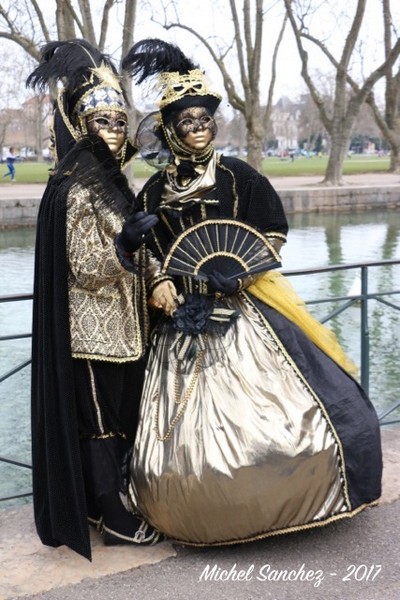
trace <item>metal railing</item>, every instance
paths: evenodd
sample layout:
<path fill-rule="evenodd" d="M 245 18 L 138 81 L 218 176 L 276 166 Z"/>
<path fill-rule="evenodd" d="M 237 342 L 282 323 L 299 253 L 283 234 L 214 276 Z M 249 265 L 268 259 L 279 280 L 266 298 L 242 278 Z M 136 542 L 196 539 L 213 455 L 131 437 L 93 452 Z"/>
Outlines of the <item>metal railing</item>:
<path fill-rule="evenodd" d="M 31 364 L 31 358 L 28 358 L 21 363 L 20 363 L 4 374 L 0 374 L 0 384 L 7 380 L 27 367 Z M 33 299 L 33 294 L 24 294 L 18 295 L 0 296 L 0 303 L 27 301 Z M 0 463 L 10 464 L 21 468 L 28 469 L 32 468 L 31 464 L 21 461 L 13 457 L 0 456 Z M 28 497 L 32 495 L 32 490 L 24 490 L 4 497 L 0 497 L 0 502 L 2 501 L 13 500 L 19 498 Z M 23 334 L 17 334 L 0 336 L 0 342 L 12 340 L 23 339 L 32 337 L 32 333 L 27 333 Z"/>
<path fill-rule="evenodd" d="M 305 301 L 307 305 L 323 304 L 327 303 L 336 305 L 334 309 L 318 321 L 325 323 L 336 317 L 355 304 L 360 305 L 360 337 L 361 357 L 360 380 L 362 386 L 368 395 L 369 389 L 370 359 L 370 351 L 369 346 L 370 340 L 368 318 L 369 300 L 375 300 L 396 311 L 400 311 L 400 306 L 387 299 L 400 294 L 400 290 L 392 290 L 370 293 L 368 289 L 368 275 L 369 269 L 385 266 L 400 265 L 400 260 L 383 260 L 383 261 L 364 263 L 355 263 L 317 268 L 286 271 L 282 271 L 285 276 L 292 277 L 325 273 L 348 270 L 357 270 L 360 275 L 360 292 L 356 294 L 318 299 Z M 399 423 L 400 419 L 387 421 L 386 418 L 400 408 L 400 401 L 396 401 L 393 406 L 378 416 L 380 425 L 387 425 Z M 0 384 L 31 364 L 30 357 L 1 376 L 0 374 Z M 34 298 L 31 294 L 0 297 L 0 303 L 25 301 Z M 31 465 L 10 457 L 0 456 L 0 462 L 11 464 L 23 468 L 32 469 Z M 31 333 L 0 336 L 0 342 L 31 337 Z M 0 502 L 33 495 L 31 491 L 23 491 L 10 496 L 0 498 Z"/>

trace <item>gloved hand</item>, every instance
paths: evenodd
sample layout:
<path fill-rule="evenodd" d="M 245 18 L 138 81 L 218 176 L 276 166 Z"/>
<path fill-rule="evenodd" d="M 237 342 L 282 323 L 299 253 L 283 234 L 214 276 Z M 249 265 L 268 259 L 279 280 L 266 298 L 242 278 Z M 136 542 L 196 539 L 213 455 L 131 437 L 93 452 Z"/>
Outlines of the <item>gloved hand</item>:
<path fill-rule="evenodd" d="M 208 279 L 209 285 L 212 291 L 228 296 L 232 295 L 238 290 L 239 286 L 239 281 L 236 279 L 230 279 L 226 277 L 221 273 L 217 271 L 212 271 L 214 272 L 208 275 Z"/>
<path fill-rule="evenodd" d="M 178 302 L 177 299 L 178 296 L 176 288 L 173 282 L 169 280 L 164 280 L 157 285 L 154 289 L 152 293 L 151 300 L 152 305 L 158 308 L 162 308 L 167 315 L 171 316 L 177 307 Z"/>
<path fill-rule="evenodd" d="M 153 227 L 157 224 L 159 219 L 156 215 L 143 212 L 138 212 L 128 217 L 124 224 L 121 232 L 118 237 L 118 241 L 126 252 L 134 253 L 148 238 L 150 230 Z"/>

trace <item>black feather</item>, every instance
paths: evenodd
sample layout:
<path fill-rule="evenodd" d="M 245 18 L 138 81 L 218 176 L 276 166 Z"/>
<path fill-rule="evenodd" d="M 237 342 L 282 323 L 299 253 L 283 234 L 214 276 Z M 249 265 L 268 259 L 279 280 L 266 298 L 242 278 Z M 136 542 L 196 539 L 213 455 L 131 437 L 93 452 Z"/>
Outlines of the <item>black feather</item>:
<path fill-rule="evenodd" d="M 135 78 L 138 84 L 142 83 L 146 78 L 165 72 L 174 72 L 185 73 L 191 70 L 198 68 L 189 58 L 185 56 L 178 46 L 156 38 L 148 38 L 137 42 L 123 59 L 122 64 L 122 68 Z"/>
<path fill-rule="evenodd" d="M 26 80 L 27 87 L 37 88 L 44 92 L 47 85 L 51 82 L 62 80 L 65 86 L 71 91 L 77 88 L 88 77 L 88 68 L 99 67 L 103 61 L 106 64 L 117 74 L 117 72 L 108 55 L 104 54 L 84 39 L 75 39 L 66 41 L 51 41 L 41 48 L 41 58 L 39 64 Z"/>

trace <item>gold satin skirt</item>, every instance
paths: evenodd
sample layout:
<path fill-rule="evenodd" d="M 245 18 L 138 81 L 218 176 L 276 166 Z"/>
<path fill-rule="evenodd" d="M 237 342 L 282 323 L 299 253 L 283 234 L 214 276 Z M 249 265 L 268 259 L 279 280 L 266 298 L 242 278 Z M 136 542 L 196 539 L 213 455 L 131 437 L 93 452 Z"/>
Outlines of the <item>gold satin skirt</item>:
<path fill-rule="evenodd" d="M 240 316 L 230 327 L 219 345 L 208 339 L 204 348 L 189 360 L 177 361 L 175 345 L 158 333 L 151 350 L 146 372 L 138 431 L 131 466 L 130 496 L 132 503 L 152 525 L 173 539 L 192 544 L 214 545 L 249 540 L 314 524 L 350 511 L 338 440 L 323 407 L 303 380 L 268 325 L 243 296 L 228 299 L 230 307 L 240 310 Z"/>

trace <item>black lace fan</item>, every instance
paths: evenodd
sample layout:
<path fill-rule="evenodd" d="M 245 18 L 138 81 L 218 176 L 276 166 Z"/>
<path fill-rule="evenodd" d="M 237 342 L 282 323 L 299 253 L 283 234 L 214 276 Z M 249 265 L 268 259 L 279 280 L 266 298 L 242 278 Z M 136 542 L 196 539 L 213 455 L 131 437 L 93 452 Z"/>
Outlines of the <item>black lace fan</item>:
<path fill-rule="evenodd" d="M 240 278 L 281 266 L 279 254 L 262 234 L 248 224 L 234 220 L 224 219 L 210 219 L 201 222 L 189 228 L 183 232 L 175 239 L 164 260 L 162 269 L 163 273 L 172 275 L 189 276 L 199 279 L 208 279 L 208 275 L 214 271 L 218 271 L 227 277 L 233 279 Z"/>

